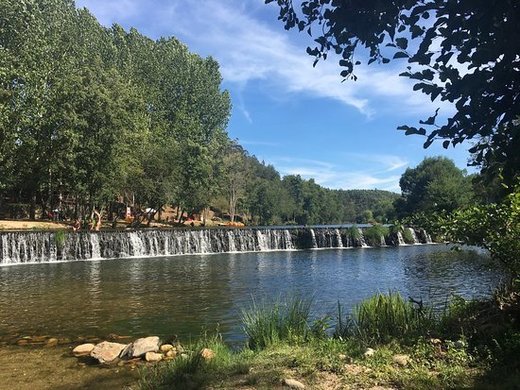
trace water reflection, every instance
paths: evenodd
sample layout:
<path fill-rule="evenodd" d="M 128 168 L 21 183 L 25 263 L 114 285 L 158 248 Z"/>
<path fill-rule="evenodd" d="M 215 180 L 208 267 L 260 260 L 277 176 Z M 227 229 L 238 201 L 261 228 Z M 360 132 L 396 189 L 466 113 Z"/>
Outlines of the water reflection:
<path fill-rule="evenodd" d="M 323 250 L 247 253 L 118 260 L 11 266 L 0 268 L 0 334 L 46 334 L 58 336 L 96 335 L 105 336 L 110 333 L 127 334 L 133 336 L 156 334 L 166 337 L 176 334 L 182 337 L 197 336 L 203 328 L 214 329 L 219 323 L 219 329 L 229 341 L 238 341 L 242 336 L 239 320 L 240 309 L 250 305 L 252 299 L 260 300 L 299 294 L 306 296 L 314 296 L 316 315 L 334 314 L 339 300 L 346 310 L 378 291 L 399 290 L 406 296 L 428 300 L 438 305 L 443 304 L 450 293 L 457 293 L 466 297 L 485 296 L 505 275 L 483 252 L 476 251 L 452 252 L 443 245 L 373 249 Z"/>

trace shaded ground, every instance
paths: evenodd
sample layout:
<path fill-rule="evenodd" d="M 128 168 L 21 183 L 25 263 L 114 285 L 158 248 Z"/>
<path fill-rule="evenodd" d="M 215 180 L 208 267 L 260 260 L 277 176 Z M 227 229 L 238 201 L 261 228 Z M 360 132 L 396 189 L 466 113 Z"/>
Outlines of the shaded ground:
<path fill-rule="evenodd" d="M 139 375 L 138 370 L 127 367 L 105 367 L 85 365 L 70 355 L 70 349 L 66 347 L 50 348 L 37 348 L 25 347 L 5 346 L 0 348 L 0 387 L 4 389 L 31 390 L 49 389 L 58 390 L 87 389 L 135 389 L 137 380 Z"/>

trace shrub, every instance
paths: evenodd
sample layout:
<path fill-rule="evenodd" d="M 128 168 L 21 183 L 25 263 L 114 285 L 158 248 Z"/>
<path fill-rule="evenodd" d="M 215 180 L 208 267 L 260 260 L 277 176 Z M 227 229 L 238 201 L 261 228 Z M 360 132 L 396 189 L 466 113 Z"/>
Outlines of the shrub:
<path fill-rule="evenodd" d="M 408 244 L 414 244 L 415 242 L 412 233 L 409 228 L 403 228 L 401 231 L 403 236 L 403 240 Z"/>
<path fill-rule="evenodd" d="M 283 342 L 296 343 L 306 341 L 313 337 L 323 336 L 328 325 L 326 318 L 320 319 L 311 324 L 309 320 L 312 301 L 308 299 L 303 299 L 299 297 L 295 297 L 284 303 L 278 301 L 273 304 L 256 304 L 254 301 L 250 309 L 242 311 L 242 316 L 243 328 L 248 338 L 248 344 L 249 348 L 256 350 L 265 348 L 271 345 Z"/>
<path fill-rule="evenodd" d="M 381 246 L 382 242 L 381 238 L 384 237 L 388 236 L 389 232 L 389 228 L 386 227 L 381 225 L 373 225 L 373 226 L 369 228 L 364 231 L 364 235 L 368 245 L 373 246 Z"/>
<path fill-rule="evenodd" d="M 351 316 L 346 321 L 342 320 L 341 308 L 339 305 L 338 324 L 335 335 L 345 338 L 354 337 L 366 344 L 389 342 L 394 339 L 404 341 L 413 341 L 419 336 L 428 334 L 436 324 L 432 308 L 421 306 L 417 307 L 412 303 L 404 300 L 398 292 L 391 292 L 387 295 L 379 293 L 361 303 L 354 308 Z"/>

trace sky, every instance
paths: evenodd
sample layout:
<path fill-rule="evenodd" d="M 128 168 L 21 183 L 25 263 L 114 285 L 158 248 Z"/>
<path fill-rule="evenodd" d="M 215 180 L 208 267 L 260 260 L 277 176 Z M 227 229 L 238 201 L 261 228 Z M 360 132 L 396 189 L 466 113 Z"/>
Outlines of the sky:
<path fill-rule="evenodd" d="M 407 63 L 403 60 L 392 61 L 388 64 L 363 65 L 356 68 L 357 81 L 343 81 L 337 60 L 330 57 L 313 67 L 314 58 L 306 54 L 306 47 L 313 44 L 312 38 L 305 33 L 285 30 L 281 21 L 277 20 L 278 9 L 275 3 L 265 5 L 262 0 L 75 0 L 79 8 L 85 7 L 107 28 L 116 22 L 128 30 L 131 26 L 152 39 L 174 36 L 187 45 L 190 50 L 204 57 L 212 56 L 219 62 L 223 79 L 222 88 L 230 91 L 233 107 L 228 127 L 229 138 L 235 139 L 260 160 L 273 165 L 283 175 L 298 174 L 307 179 L 314 178 L 319 185 L 336 189 L 379 189 L 399 192 L 399 178 L 408 167 L 414 167 L 426 157 L 441 155 L 451 158 L 461 168 L 466 168 L 470 145 L 444 150 L 439 141 L 423 150 L 424 136 L 407 136 L 396 128 L 404 124 L 412 126 L 432 115 L 436 108 L 441 107 L 440 115 L 448 115 L 453 108 L 442 102 L 432 102 L 423 94 L 412 90 L 413 83 L 397 74 L 405 70 Z"/>

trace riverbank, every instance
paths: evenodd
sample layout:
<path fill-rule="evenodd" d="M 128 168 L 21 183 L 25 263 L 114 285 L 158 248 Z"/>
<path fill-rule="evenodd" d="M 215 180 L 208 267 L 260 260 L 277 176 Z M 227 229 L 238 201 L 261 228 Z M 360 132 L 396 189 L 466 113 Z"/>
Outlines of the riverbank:
<path fill-rule="evenodd" d="M 2 388 L 22 390 L 36 390 L 109 389 L 137 388 L 139 376 L 138 370 L 130 367 L 113 367 L 89 366 L 80 362 L 71 355 L 71 347 L 67 346 L 46 347 L 10 346 L 1 346 L 0 351 L 0 383 Z"/>
<path fill-rule="evenodd" d="M 402 299 L 398 294 L 376 295 L 355 308 L 348 321 L 342 322 L 340 312 L 337 320 L 333 337 L 327 334 L 330 324 L 328 317 L 309 322 L 309 305 L 304 301 L 297 299 L 281 304 L 253 308 L 242 315 L 245 331 L 248 335 L 248 344 L 243 350 L 232 351 L 217 337 L 203 338 L 189 349 L 186 357 L 144 370 L 139 384 L 141 389 L 272 389 L 281 388 L 304 389 L 362 389 L 379 390 L 402 389 L 518 389 L 520 381 L 520 333 L 517 323 L 519 292 L 503 291 L 486 301 L 473 301 L 455 300 L 440 316 L 421 304 L 417 306 Z M 210 351 L 210 359 L 204 358 L 204 351 Z"/>
<path fill-rule="evenodd" d="M 103 365 L 72 350 L 85 339 L 63 345 L 56 339 L 21 338 L 16 346 L 3 344 L 0 348 L 0 382 L 6 388 L 29 389 L 88 389 L 109 388 L 145 390 L 152 389 L 316 389 L 320 390 L 349 389 L 387 390 L 394 389 L 517 389 L 520 382 L 520 334 L 517 323 L 519 295 L 517 290 L 501 290 L 491 299 L 480 301 L 466 301 L 456 298 L 442 314 L 436 314 L 428 307 L 405 301 L 399 294 L 377 295 L 357 306 L 348 320 L 339 310 L 336 320 L 329 317 L 311 319 L 311 301 L 296 298 L 282 302 L 254 305 L 242 313 L 241 318 L 247 338 L 247 344 L 239 349 L 229 347 L 218 334 L 211 336 L 206 333 L 193 343 L 174 347 L 176 353 L 156 363 L 147 363 L 148 358 L 133 359 L 132 354 L 136 354 L 136 340 L 133 347 L 125 347 L 120 356 Z M 116 339 L 125 345 L 133 340 L 120 336 Z M 168 353 L 162 344 L 159 355 Z M 158 349 L 159 338 L 155 338 L 154 350 Z M 331 325 L 335 330 L 331 336 Z"/>

